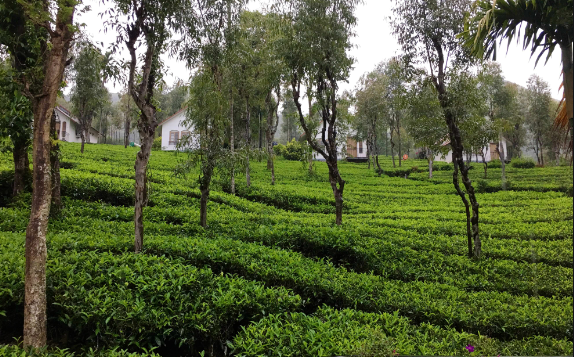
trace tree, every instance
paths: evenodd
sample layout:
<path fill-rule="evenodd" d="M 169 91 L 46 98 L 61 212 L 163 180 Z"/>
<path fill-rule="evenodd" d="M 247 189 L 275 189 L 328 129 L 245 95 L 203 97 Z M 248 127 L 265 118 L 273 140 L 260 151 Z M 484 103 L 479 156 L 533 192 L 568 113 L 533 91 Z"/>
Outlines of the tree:
<path fill-rule="evenodd" d="M 38 0 L 27 2 L 25 6 L 20 2 L 10 0 L 3 3 L 0 16 L 5 19 L 0 26 L 0 43 L 8 48 L 19 76 L 22 92 L 31 100 L 33 111 L 33 191 L 30 218 L 26 233 L 25 253 L 26 257 L 24 315 L 24 347 L 39 348 L 45 346 L 47 330 L 46 305 L 46 260 L 47 256 L 46 239 L 47 226 L 51 203 L 50 124 L 58 91 L 62 81 L 64 69 L 68 63 L 68 52 L 77 28 L 74 24 L 74 15 L 78 2 L 73 0 L 63 0 L 55 2 L 48 0 Z"/>
<path fill-rule="evenodd" d="M 223 76 L 226 66 L 232 67 L 233 51 L 237 42 L 239 15 L 244 4 L 244 0 L 213 0 L 202 4 L 198 10 L 199 16 L 194 22 L 201 24 L 196 29 L 197 33 L 187 41 L 182 53 L 189 67 L 195 66 L 199 67 L 199 71 L 190 83 L 187 117 L 183 124 L 189 127 L 193 127 L 197 135 L 191 136 L 180 142 L 179 148 L 188 150 L 189 160 L 181 167 L 186 170 L 193 166 L 200 166 L 199 183 L 201 193 L 200 204 L 200 225 L 207 228 L 207 203 L 209 198 L 211 182 L 215 171 L 219 168 L 223 172 L 233 171 L 237 162 L 234 151 L 224 149 L 225 134 L 231 118 L 233 121 L 233 115 L 229 116 L 232 99 L 225 96 L 229 93 L 224 87 L 225 82 Z M 201 39 L 200 43 L 196 42 L 197 37 Z"/>
<path fill-rule="evenodd" d="M 345 183 L 340 174 L 337 163 L 338 157 L 337 145 L 338 125 L 338 116 L 337 99 L 338 82 L 347 79 L 353 61 L 347 53 L 351 46 L 352 29 L 356 22 L 354 11 L 358 0 L 286 0 L 284 12 L 286 25 L 285 38 L 280 48 L 289 72 L 291 87 L 300 122 L 309 145 L 324 158 L 329 170 L 329 179 L 335 199 L 337 225 L 342 225 L 343 196 Z M 308 121 L 303 114 L 301 103 L 301 85 L 312 79 L 314 83 L 314 95 L 319 105 L 322 122 L 321 135 L 321 144 L 315 139 Z"/>
<path fill-rule="evenodd" d="M 137 119 L 140 115 L 140 112 L 133 100 L 133 97 L 126 91 L 120 95 L 120 100 L 117 105 L 120 112 L 123 117 L 124 135 L 124 146 L 126 149 L 129 144 L 129 136 L 132 129 L 132 122 L 137 121 Z"/>
<path fill-rule="evenodd" d="M 143 210 L 147 205 L 148 201 L 147 192 L 147 167 L 153 142 L 155 131 L 158 125 L 157 114 L 157 101 L 155 97 L 157 85 L 161 80 L 163 71 L 160 55 L 165 52 L 172 36 L 178 33 L 183 34 L 186 14 L 194 12 L 187 8 L 188 3 L 177 0 L 135 0 L 114 0 L 119 11 L 107 11 L 108 20 L 105 24 L 118 31 L 118 42 L 113 49 L 117 52 L 117 46 L 124 43 L 130 55 L 127 85 L 128 90 L 140 112 L 137 127 L 140 135 L 141 147 L 136 157 L 135 166 L 135 198 L 134 213 L 135 235 L 134 244 L 136 253 L 142 252 L 144 231 L 143 220 Z M 143 56 L 138 56 L 137 50 L 143 50 Z M 140 64 L 138 58 L 144 60 Z M 140 71 L 135 70 L 140 65 Z"/>
<path fill-rule="evenodd" d="M 297 109 L 293 100 L 293 96 L 292 91 L 287 88 L 282 96 L 284 98 L 281 115 L 282 123 L 281 127 L 283 132 L 285 136 L 285 143 L 289 142 L 293 139 L 299 136 L 297 123 L 300 121 L 298 116 Z"/>
<path fill-rule="evenodd" d="M 183 138 L 177 149 L 189 151 L 189 159 L 180 169 L 188 170 L 193 166 L 200 166 L 200 171 L 198 181 L 201 194 L 200 201 L 200 223 L 201 227 L 207 227 L 207 204 L 209 197 L 212 178 L 217 167 L 226 166 L 227 153 L 223 146 L 225 135 L 225 130 L 228 123 L 228 114 L 227 101 L 223 92 L 217 86 L 213 79 L 213 75 L 208 68 L 204 68 L 192 79 L 189 90 L 190 95 L 187 113 L 184 125 L 194 128 L 194 135 Z"/>
<path fill-rule="evenodd" d="M 362 76 L 359 82 L 360 87 L 356 91 L 356 128 L 358 133 L 363 134 L 367 139 L 367 145 L 369 153 L 373 155 L 373 167 L 380 176 L 383 172 L 379 162 L 379 152 L 378 141 L 383 132 L 386 134 L 387 130 L 384 119 L 386 117 L 387 103 L 385 93 L 388 79 L 381 70 L 382 66 L 380 64 L 375 70 Z"/>
<path fill-rule="evenodd" d="M 9 137 L 12 144 L 12 149 L 14 164 L 13 197 L 17 196 L 30 186 L 32 174 L 30 169 L 28 152 L 31 144 L 33 114 L 30 101 L 22 92 L 14 76 L 14 72 L 12 67 L 8 62 L 3 62 L 0 66 L 0 136 Z"/>
<path fill-rule="evenodd" d="M 453 97 L 457 94 L 454 88 L 449 88 L 453 82 L 451 76 L 452 68 L 464 68 L 469 59 L 467 52 L 460 45 L 456 37 L 463 30 L 464 16 L 470 9 L 470 0 L 454 0 L 447 2 L 440 0 L 425 1 L 421 0 L 396 0 L 396 7 L 392 10 L 396 16 L 392 21 L 393 32 L 398 38 L 399 43 L 407 56 L 413 59 L 421 58 L 429 67 L 429 76 L 436 90 L 448 129 L 454 164 L 453 183 L 466 208 L 467 222 L 468 253 L 470 257 L 479 258 L 481 251 L 481 243 L 479 235 L 479 205 L 468 173 L 469 169 L 465 163 L 463 153 L 464 149 L 457 111 L 463 107 L 455 102 Z M 466 193 L 460 188 L 458 175 L 460 171 Z M 472 208 L 472 219 L 470 214 Z"/>
<path fill-rule="evenodd" d="M 523 38 L 523 48 L 530 46 L 531 56 L 539 51 L 537 61 L 546 53 L 548 59 L 558 44 L 562 53 L 562 68 L 565 104 L 563 112 L 557 123 L 563 127 L 569 126 L 572 133 L 574 111 L 573 107 L 574 99 L 574 79 L 573 56 L 574 25 L 573 14 L 574 0 L 546 0 L 542 1 L 532 0 L 499 0 L 495 1 L 485 0 L 478 0 L 475 5 L 472 12 L 467 18 L 464 31 L 461 35 L 467 47 L 477 56 L 484 57 L 496 56 L 496 40 L 508 39 L 509 43 L 513 38 Z"/>
<path fill-rule="evenodd" d="M 385 94 L 388 104 L 388 112 L 387 116 L 390 132 L 391 148 L 391 152 L 393 156 L 393 166 L 395 166 L 394 155 L 394 146 L 393 133 L 396 134 L 398 141 L 398 155 L 399 167 L 402 167 L 402 154 L 403 154 L 401 138 L 401 120 L 404 114 L 406 103 L 407 84 L 412 71 L 410 67 L 408 56 L 391 58 L 388 62 L 383 63 L 383 70 L 388 79 Z"/>
<path fill-rule="evenodd" d="M 551 112 L 551 98 L 549 86 L 546 82 L 536 75 L 529 76 L 527 84 L 527 96 L 529 105 L 527 111 L 526 122 L 532 137 L 532 141 L 531 145 L 536 154 L 539 165 L 545 165 L 544 156 L 544 140 L 546 133 L 552 129 Z"/>
<path fill-rule="evenodd" d="M 440 155 L 445 156 L 448 152 L 448 146 L 443 144 L 448 135 L 448 129 L 444 120 L 444 114 L 436 95 L 435 90 L 431 82 L 427 80 L 422 76 L 418 76 L 413 85 L 408 93 L 407 104 L 406 128 L 417 146 L 424 148 L 429 167 L 429 178 L 433 178 L 433 161 L 435 156 Z"/>
<path fill-rule="evenodd" d="M 85 142 L 90 142 L 90 130 L 92 126 L 92 122 L 102 102 L 106 100 L 109 95 L 103 84 L 104 56 L 101 53 L 94 45 L 88 42 L 83 42 L 79 45 L 78 53 L 73 65 L 73 77 L 74 85 L 71 90 L 71 94 L 70 99 L 73 106 L 72 109 L 73 114 L 77 117 L 80 123 L 81 153 L 83 153 Z"/>
<path fill-rule="evenodd" d="M 527 107 L 526 103 L 522 104 L 525 97 L 525 90 L 513 83 L 506 82 L 500 94 L 505 105 L 500 107 L 500 116 L 499 125 L 503 136 L 507 142 L 507 159 L 521 156 L 521 148 L 524 146 L 526 134 L 524 119 L 525 117 L 523 108 Z"/>
<path fill-rule="evenodd" d="M 505 167 L 506 153 L 502 144 L 503 132 L 503 128 L 508 127 L 507 120 L 504 116 L 510 114 L 509 106 L 512 105 L 512 96 L 507 93 L 501 69 L 499 63 L 486 61 L 482 64 L 478 75 L 479 89 L 482 94 L 486 108 L 486 114 L 489 120 L 480 120 L 485 123 L 479 127 L 476 135 L 480 146 L 485 173 L 484 177 L 487 178 L 487 171 L 488 165 L 485 159 L 483 149 L 489 142 L 498 139 L 496 149 L 499 155 L 501 166 L 501 176 L 503 188 L 506 189 L 506 180 Z"/>
<path fill-rule="evenodd" d="M 267 167 L 271 172 L 271 183 L 275 183 L 272 143 L 278 124 L 277 110 L 281 100 L 281 85 L 284 80 L 285 66 L 277 48 L 280 37 L 280 31 L 278 31 L 278 16 L 272 13 L 264 15 L 258 12 L 245 12 L 240 15 L 240 40 L 234 51 L 238 54 L 234 58 L 241 70 L 241 77 L 233 80 L 234 84 L 238 85 L 238 92 L 242 93 L 246 106 L 246 117 L 248 121 L 250 117 L 249 110 L 249 101 L 257 103 L 260 118 L 262 113 L 260 106 L 264 105 L 267 118 L 265 122 L 268 160 Z M 260 151 L 262 144 L 262 124 L 260 119 L 259 125 L 259 137 Z M 251 130 L 249 123 L 247 129 L 247 145 L 249 146 Z M 246 170 L 248 186 L 250 182 L 249 173 L 249 161 L 247 161 Z"/>

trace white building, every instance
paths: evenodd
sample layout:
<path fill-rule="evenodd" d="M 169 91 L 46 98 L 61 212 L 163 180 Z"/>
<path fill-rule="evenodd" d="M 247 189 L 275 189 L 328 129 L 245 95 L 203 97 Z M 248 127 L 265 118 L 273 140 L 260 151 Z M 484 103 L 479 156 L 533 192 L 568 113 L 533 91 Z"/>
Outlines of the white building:
<path fill-rule="evenodd" d="M 366 140 L 361 141 L 357 142 L 352 135 L 357 133 L 350 132 L 346 139 L 346 143 L 342 145 L 337 145 L 338 152 L 337 156 L 339 160 L 343 160 L 347 158 L 367 158 L 367 145 Z M 323 147 L 322 136 L 322 128 L 320 128 L 315 138 L 320 147 Z M 314 152 L 312 157 L 316 160 L 325 160 L 322 156 L 316 152 Z"/>
<path fill-rule="evenodd" d="M 80 124 L 79 120 L 72 116 L 70 111 L 62 106 L 58 105 L 55 109 L 56 117 L 56 130 L 58 133 L 59 140 L 68 142 L 72 142 L 81 143 L 80 128 Z M 95 128 L 90 128 L 89 132 L 90 138 L 90 143 L 98 143 L 99 132 Z"/>
<path fill-rule="evenodd" d="M 192 135 L 194 129 L 183 126 L 183 122 L 185 118 L 187 108 L 181 109 L 173 115 L 167 118 L 159 124 L 162 128 L 162 145 L 161 143 L 162 150 L 166 150 L 171 151 L 176 150 L 178 141 L 185 136 Z M 198 138 L 194 135 L 192 142 L 194 144 L 198 142 Z"/>
<path fill-rule="evenodd" d="M 367 144 L 366 140 L 361 141 L 357 142 L 353 137 L 349 136 L 347 138 L 346 153 L 346 157 L 351 158 L 367 158 Z"/>
<path fill-rule="evenodd" d="M 483 148 L 485 162 L 489 162 L 495 160 L 500 160 L 499 154 L 497 151 L 497 142 L 492 142 Z M 446 156 L 439 155 L 441 154 L 435 156 L 434 161 L 441 161 L 449 163 L 453 162 L 452 161 L 452 150 L 450 150 Z M 506 158 L 508 157 L 508 153 L 506 140 L 502 137 L 501 145 L 504 152 Z M 482 155 L 472 154 L 471 158 L 471 162 L 482 162 Z M 450 140 L 446 140 L 442 145 L 443 146 L 450 145 Z M 466 162 L 466 154 L 464 158 Z"/>

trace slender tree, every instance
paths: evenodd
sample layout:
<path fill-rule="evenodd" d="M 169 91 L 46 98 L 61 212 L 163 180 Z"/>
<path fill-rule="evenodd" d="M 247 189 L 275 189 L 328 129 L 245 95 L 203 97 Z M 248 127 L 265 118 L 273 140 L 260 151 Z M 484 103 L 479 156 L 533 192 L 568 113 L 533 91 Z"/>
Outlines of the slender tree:
<path fill-rule="evenodd" d="M 90 143 L 90 130 L 92 126 L 92 122 L 97 113 L 102 101 L 106 100 L 108 93 L 103 84 L 104 57 L 98 49 L 92 44 L 88 42 L 83 42 L 79 45 L 78 53 L 73 63 L 73 79 L 74 85 L 71 91 L 72 112 L 76 115 L 80 123 L 81 153 L 83 153 L 85 142 Z"/>
<path fill-rule="evenodd" d="M 436 95 L 435 90 L 431 82 L 421 75 L 416 78 L 413 85 L 408 93 L 407 104 L 407 114 L 405 122 L 409 134 L 413 137 L 415 144 L 425 150 L 429 168 L 429 178 L 433 178 L 433 161 L 436 156 L 445 156 L 448 152 L 448 146 L 442 145 L 448 136 L 448 129 L 444 120 L 444 114 Z"/>
<path fill-rule="evenodd" d="M 117 51 L 119 45 L 124 43 L 130 56 L 129 65 L 129 71 L 127 83 L 128 91 L 140 112 L 137 124 L 141 143 L 141 147 L 136 157 L 135 166 L 135 200 L 134 213 L 135 235 L 134 245 L 136 254 L 143 249 L 144 228 L 143 221 L 143 211 L 148 202 L 147 189 L 147 169 L 155 132 L 158 125 L 157 114 L 157 102 L 155 98 L 157 86 L 161 81 L 163 68 L 160 57 L 166 50 L 172 36 L 183 31 L 187 16 L 194 11 L 188 8 L 189 3 L 178 0 L 114 0 L 119 11 L 107 11 L 108 21 L 104 24 L 118 31 L 118 40 L 113 51 Z M 143 56 L 138 56 L 139 50 L 143 51 Z M 138 72 L 138 66 L 142 66 Z"/>
<path fill-rule="evenodd" d="M 324 158 L 329 170 L 329 179 L 335 199 L 336 215 L 336 225 L 342 225 L 343 197 L 345 182 L 341 176 L 338 167 L 338 150 L 337 145 L 338 129 L 338 117 L 337 98 L 338 82 L 347 79 L 353 61 L 347 53 L 351 46 L 351 40 L 356 19 L 354 12 L 358 0 L 285 0 L 283 12 L 285 16 L 285 38 L 281 47 L 283 56 L 288 69 L 292 92 L 301 125 L 309 145 Z M 314 84 L 314 96 L 319 104 L 321 119 L 321 141 L 317 141 L 302 110 L 301 97 L 301 85 L 306 83 L 312 77 Z"/>
<path fill-rule="evenodd" d="M 427 1 L 419 0 L 395 0 L 396 5 L 393 10 L 395 17 L 392 21 L 393 30 L 404 52 L 412 58 L 422 58 L 429 68 L 429 77 L 434 85 L 447 124 L 454 165 L 453 183 L 466 208 L 467 222 L 468 254 L 477 258 L 481 255 L 481 243 L 479 235 L 479 204 L 476 198 L 474 188 L 469 177 L 469 169 L 464 160 L 464 148 L 462 135 L 458 123 L 456 105 L 452 97 L 456 94 L 455 90 L 449 90 L 451 69 L 456 68 L 462 68 L 470 60 L 469 56 L 457 39 L 457 35 L 463 31 L 464 17 L 471 5 L 469 0 L 454 0 L 450 1 L 434 0 Z M 466 194 L 460 187 L 458 175 L 460 171 Z M 470 213 L 472 208 L 472 218 Z"/>
<path fill-rule="evenodd" d="M 200 166 L 199 187 L 201 192 L 200 205 L 200 225 L 207 228 L 207 203 L 209 199 L 212 178 L 217 169 L 228 177 L 229 173 L 235 171 L 237 161 L 244 161 L 247 165 L 247 160 L 237 160 L 236 153 L 224 149 L 226 130 L 233 117 L 229 115 L 232 103 L 229 97 L 229 92 L 224 86 L 226 82 L 223 77 L 229 68 L 236 68 L 230 60 L 234 58 L 235 46 L 238 46 L 238 32 L 239 15 L 244 5 L 244 0 L 213 0 L 198 4 L 198 16 L 193 22 L 199 24 L 195 29 L 197 33 L 186 40 L 182 55 L 190 67 L 200 67 L 197 74 L 191 81 L 187 115 L 184 125 L 194 128 L 196 135 L 189 137 L 180 143 L 180 148 L 186 148 L 189 154 L 189 159 L 182 167 L 186 170 L 193 166 Z M 196 38 L 202 39 L 199 43 Z"/>
<path fill-rule="evenodd" d="M 544 139 L 547 132 L 551 130 L 552 126 L 551 117 L 551 98 L 549 86 L 546 82 L 536 75 L 532 75 L 528 80 L 527 88 L 528 106 L 526 118 L 526 122 L 532 137 L 531 147 L 535 151 L 539 165 L 545 165 L 544 154 L 545 144 Z"/>

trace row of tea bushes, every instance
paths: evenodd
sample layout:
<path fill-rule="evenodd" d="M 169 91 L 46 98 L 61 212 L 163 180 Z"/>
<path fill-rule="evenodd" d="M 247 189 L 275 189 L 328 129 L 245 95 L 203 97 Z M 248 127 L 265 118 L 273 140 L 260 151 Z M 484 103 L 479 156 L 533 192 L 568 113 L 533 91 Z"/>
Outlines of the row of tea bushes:
<path fill-rule="evenodd" d="M 386 280 L 378 276 L 351 272 L 327 262 L 308 259 L 296 253 L 220 238 L 204 239 L 160 236 L 147 238 L 145 247 L 148 254 L 184 259 L 188 264 L 210 267 L 213 271 L 236 274 L 245 278 L 264 282 L 269 286 L 286 287 L 301 295 L 307 306 L 320 306 L 325 303 L 331 306 L 343 308 L 350 307 L 372 312 L 391 312 L 399 310 L 401 314 L 420 322 L 427 321 L 440 326 L 452 326 L 465 331 L 479 331 L 484 334 L 506 338 L 519 338 L 535 335 L 563 338 L 570 335 L 572 330 L 572 298 L 552 298 L 520 296 L 493 292 L 469 292 L 443 284 Z M 71 249 L 94 249 L 105 252 L 110 251 L 122 252 L 132 245 L 130 238 L 96 236 L 74 241 L 65 235 L 59 249 L 57 240 L 51 239 L 52 248 L 64 251 Z M 554 316 L 550 320 L 543 316 Z"/>
<path fill-rule="evenodd" d="M 521 340 L 501 341 L 483 336 L 457 332 L 453 329 L 442 329 L 426 323 L 415 326 L 411 325 L 408 319 L 401 317 L 396 314 L 383 314 L 366 313 L 350 309 L 338 310 L 323 306 L 313 316 L 300 313 L 286 313 L 278 315 L 271 315 L 249 326 L 234 339 L 233 345 L 236 356 L 297 356 L 306 357 L 343 355 L 366 356 L 415 355 L 445 355 L 458 356 L 471 354 L 465 347 L 473 346 L 475 355 L 491 356 L 498 355 L 572 355 L 572 342 L 565 340 L 558 340 L 537 336 Z"/>

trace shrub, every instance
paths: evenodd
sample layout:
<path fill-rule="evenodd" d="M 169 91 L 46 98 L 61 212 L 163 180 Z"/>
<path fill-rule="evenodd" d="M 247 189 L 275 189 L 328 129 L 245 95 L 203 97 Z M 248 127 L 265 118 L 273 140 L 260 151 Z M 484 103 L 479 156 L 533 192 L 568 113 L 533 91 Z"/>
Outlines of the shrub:
<path fill-rule="evenodd" d="M 483 179 L 478 179 L 474 182 L 476 183 L 475 188 L 476 192 L 480 193 L 484 193 L 488 192 L 489 184 L 488 186 L 488 181 Z"/>
<path fill-rule="evenodd" d="M 306 145 L 298 142 L 294 139 L 286 145 L 283 155 L 285 159 L 293 161 L 300 161 L 305 159 L 308 150 Z"/>
<path fill-rule="evenodd" d="M 286 146 L 282 144 L 278 144 L 273 147 L 274 154 L 278 156 L 283 156 L 285 151 Z"/>
<path fill-rule="evenodd" d="M 439 166 L 439 170 L 442 171 L 452 171 L 454 170 L 454 166 L 451 164 L 445 164 L 447 165 L 443 165 Z"/>
<path fill-rule="evenodd" d="M 488 163 L 488 168 L 501 168 L 502 166 L 502 164 L 500 160 L 493 160 Z"/>
<path fill-rule="evenodd" d="M 158 137 L 154 139 L 152 146 L 152 150 L 157 151 L 161 150 L 161 146 L 162 138 L 160 137 Z"/>
<path fill-rule="evenodd" d="M 411 168 L 412 172 L 418 172 L 419 170 L 418 166 L 414 166 Z"/>
<path fill-rule="evenodd" d="M 519 168 L 528 169 L 533 168 L 537 165 L 536 164 L 532 159 L 523 159 L 519 158 L 517 159 L 513 159 L 511 162 L 511 166 L 515 168 Z"/>

